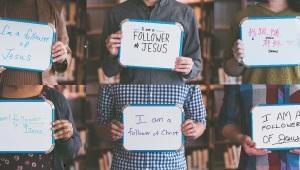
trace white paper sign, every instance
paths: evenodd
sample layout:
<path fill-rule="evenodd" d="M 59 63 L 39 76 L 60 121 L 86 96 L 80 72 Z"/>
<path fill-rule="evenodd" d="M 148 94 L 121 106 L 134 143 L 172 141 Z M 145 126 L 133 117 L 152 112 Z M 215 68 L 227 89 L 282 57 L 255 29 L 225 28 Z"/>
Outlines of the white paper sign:
<path fill-rule="evenodd" d="M 124 148 L 130 151 L 175 151 L 180 149 L 183 145 L 183 137 L 181 127 L 183 120 L 183 110 L 175 105 L 170 106 L 144 105 L 133 105 L 126 107 L 123 111 L 123 119 L 124 131 L 123 142 Z"/>
<path fill-rule="evenodd" d="M 182 47 L 184 32 L 183 27 L 178 23 L 174 22 L 152 21 L 136 20 L 131 19 L 125 20 L 122 24 L 122 34 L 123 36 L 121 42 L 120 54 L 119 55 L 121 64 L 128 67 L 139 68 L 165 69 L 174 70 L 176 58 L 182 55 Z"/>
<path fill-rule="evenodd" d="M 1 100 L 0 103 L 0 139 L 0 153 L 47 153 L 53 150 L 54 144 L 53 133 L 51 129 L 51 124 L 54 120 L 54 107 L 49 101 L 39 100 L 21 101 L 23 100 L 15 101 Z"/>
<path fill-rule="evenodd" d="M 8 68 L 25 70 L 36 71 L 44 71 L 50 68 L 52 61 L 52 45 L 55 40 L 55 31 L 54 27 L 47 23 L 38 23 L 5 19 L 1 18 L 0 21 L 0 66 Z"/>
<path fill-rule="evenodd" d="M 243 61 L 247 66 L 252 67 L 263 67 L 286 66 L 291 66 L 300 65 L 300 21 L 298 17 L 248 17 L 243 20 L 241 24 L 241 38 L 244 44 L 245 51 L 245 55 Z"/>
<path fill-rule="evenodd" d="M 273 150 L 281 150 L 295 148 L 300 148 L 300 105 L 264 105 L 260 106 L 253 107 L 252 114 L 252 135 L 253 139 L 256 143 L 256 148 L 261 148 Z"/>

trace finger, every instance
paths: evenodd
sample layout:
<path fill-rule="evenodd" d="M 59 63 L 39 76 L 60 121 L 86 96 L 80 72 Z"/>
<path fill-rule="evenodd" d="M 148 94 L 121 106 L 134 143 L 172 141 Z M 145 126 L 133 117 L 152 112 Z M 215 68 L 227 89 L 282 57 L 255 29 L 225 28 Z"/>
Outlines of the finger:
<path fill-rule="evenodd" d="M 187 131 L 194 128 L 194 127 L 193 123 L 191 123 L 189 124 L 185 126 L 184 126 L 183 130 L 186 131 Z"/>
<path fill-rule="evenodd" d="M 60 139 L 65 138 L 69 136 L 70 136 L 71 132 L 71 130 L 69 129 L 65 129 L 60 131 L 59 131 L 54 134 L 55 139 Z"/>
<path fill-rule="evenodd" d="M 111 132 L 112 135 L 118 136 L 122 136 L 122 133 L 116 130 L 112 129 Z"/>
<path fill-rule="evenodd" d="M 295 154 L 300 154 L 300 149 L 294 149 L 289 151 L 292 153 Z"/>
<path fill-rule="evenodd" d="M 56 58 L 61 56 L 65 56 L 67 54 L 66 51 L 62 50 L 53 54 L 53 58 Z"/>
<path fill-rule="evenodd" d="M 189 65 L 193 64 L 193 60 L 190 58 L 186 58 L 180 57 L 176 59 L 176 63 L 178 64 Z"/>
<path fill-rule="evenodd" d="M 53 49 L 52 48 L 52 53 L 56 53 L 60 51 L 67 51 L 66 47 L 63 45 L 59 46 L 57 48 Z"/>
<path fill-rule="evenodd" d="M 195 132 L 196 132 L 194 128 L 187 130 L 185 132 L 186 135 L 190 135 L 194 136 Z"/>
<path fill-rule="evenodd" d="M 271 152 L 266 150 L 262 150 L 254 149 L 253 154 L 258 155 L 265 155 L 271 153 Z"/>
<path fill-rule="evenodd" d="M 189 119 L 185 121 L 183 125 L 183 128 L 188 125 L 194 123 L 193 120 Z"/>
<path fill-rule="evenodd" d="M 181 73 L 188 73 L 192 70 L 188 69 L 175 69 L 174 71 Z"/>
<path fill-rule="evenodd" d="M 62 42 L 59 41 L 57 42 L 52 46 L 52 50 L 55 50 L 61 48 L 65 46 Z"/>
<path fill-rule="evenodd" d="M 53 127 L 54 131 L 59 131 L 57 130 L 68 128 L 69 126 L 68 127 L 68 122 L 60 122 L 59 124 L 55 124 Z"/>
<path fill-rule="evenodd" d="M 245 144 L 249 145 L 250 147 L 254 147 L 255 145 L 255 144 L 249 136 L 248 135 L 245 139 Z"/>
<path fill-rule="evenodd" d="M 0 67 L 0 73 L 6 70 L 6 68 L 2 67 Z"/>
<path fill-rule="evenodd" d="M 123 129 L 123 124 L 121 122 L 117 121 L 115 122 L 118 127 L 122 129 Z"/>
<path fill-rule="evenodd" d="M 121 44 L 115 44 L 110 47 L 114 48 L 118 48 L 121 47 Z"/>
<path fill-rule="evenodd" d="M 119 43 L 117 44 L 121 43 L 121 39 L 109 39 L 109 42 L 108 43 L 112 45 L 112 44 L 116 44 Z"/>
<path fill-rule="evenodd" d="M 122 37 L 122 33 L 118 32 L 117 33 L 111 34 L 109 38 L 112 39 L 121 39 Z"/>
<path fill-rule="evenodd" d="M 53 126 L 54 126 L 58 124 L 70 122 L 67 120 L 57 120 L 51 124 L 53 124 Z"/>
<path fill-rule="evenodd" d="M 55 137 L 56 140 L 61 139 L 70 139 L 72 137 L 71 133 L 66 133 L 64 134 L 63 134 L 56 136 Z"/>
<path fill-rule="evenodd" d="M 63 61 L 66 57 L 62 56 L 54 58 L 53 59 L 54 64 L 55 63 L 59 61 Z"/>
<path fill-rule="evenodd" d="M 123 129 L 116 125 L 117 124 L 112 124 L 111 129 L 119 132 L 122 133 Z"/>
<path fill-rule="evenodd" d="M 119 136 L 114 136 L 116 135 L 112 136 L 113 141 L 115 141 L 121 139 L 121 137 Z"/>
<path fill-rule="evenodd" d="M 191 69 L 192 67 L 192 65 L 175 65 L 175 68 L 178 69 Z"/>

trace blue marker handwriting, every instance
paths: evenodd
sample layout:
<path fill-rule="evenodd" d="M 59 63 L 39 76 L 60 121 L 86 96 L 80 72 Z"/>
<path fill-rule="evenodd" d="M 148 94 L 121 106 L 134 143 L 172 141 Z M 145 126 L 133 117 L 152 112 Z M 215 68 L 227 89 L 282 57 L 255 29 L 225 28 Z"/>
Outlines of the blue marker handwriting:
<path fill-rule="evenodd" d="M 35 29 L 31 28 L 30 28 L 23 30 L 23 28 L 19 28 L 21 29 L 17 31 L 12 31 L 11 26 L 7 24 L 3 26 L 0 25 L 0 37 L 7 38 L 18 38 L 20 39 L 19 46 L 26 48 L 32 43 L 37 42 L 42 43 L 46 43 L 44 44 L 50 43 L 51 37 L 47 35 L 43 35 L 40 33 L 33 30 Z"/>
<path fill-rule="evenodd" d="M 43 122 L 42 121 L 41 117 L 33 117 L 29 118 L 23 115 L 26 115 L 24 114 L 9 114 L 9 115 L 2 116 L 4 115 L 0 115 L 0 125 L 4 123 L 8 123 L 14 127 L 17 128 L 22 129 L 23 133 L 32 134 L 43 134 L 44 132 L 40 127 L 44 126 L 45 123 Z"/>

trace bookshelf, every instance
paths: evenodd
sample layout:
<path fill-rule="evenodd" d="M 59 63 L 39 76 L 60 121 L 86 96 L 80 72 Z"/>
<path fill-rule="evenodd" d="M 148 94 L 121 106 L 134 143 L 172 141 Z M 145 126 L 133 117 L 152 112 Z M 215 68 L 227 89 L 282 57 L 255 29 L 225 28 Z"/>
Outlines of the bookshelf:
<path fill-rule="evenodd" d="M 65 18 L 70 42 L 69 46 L 70 46 L 72 53 L 72 60 L 71 64 L 69 68 L 66 72 L 62 73 L 56 73 L 57 80 L 59 84 L 85 84 L 85 71 L 86 47 L 86 0 L 60 0 L 63 10 L 65 14 Z"/>

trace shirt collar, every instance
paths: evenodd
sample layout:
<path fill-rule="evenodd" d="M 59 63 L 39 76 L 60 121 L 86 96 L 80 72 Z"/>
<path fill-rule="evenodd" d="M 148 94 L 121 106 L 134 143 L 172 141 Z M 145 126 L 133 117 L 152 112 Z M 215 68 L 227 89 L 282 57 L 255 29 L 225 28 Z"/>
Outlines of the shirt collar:
<path fill-rule="evenodd" d="M 160 7 L 167 5 L 167 4 L 169 0 L 156 0 L 159 2 L 157 2 Z M 135 0 L 136 3 L 140 5 L 144 5 L 145 7 L 145 2 L 144 4 L 143 0 Z"/>

